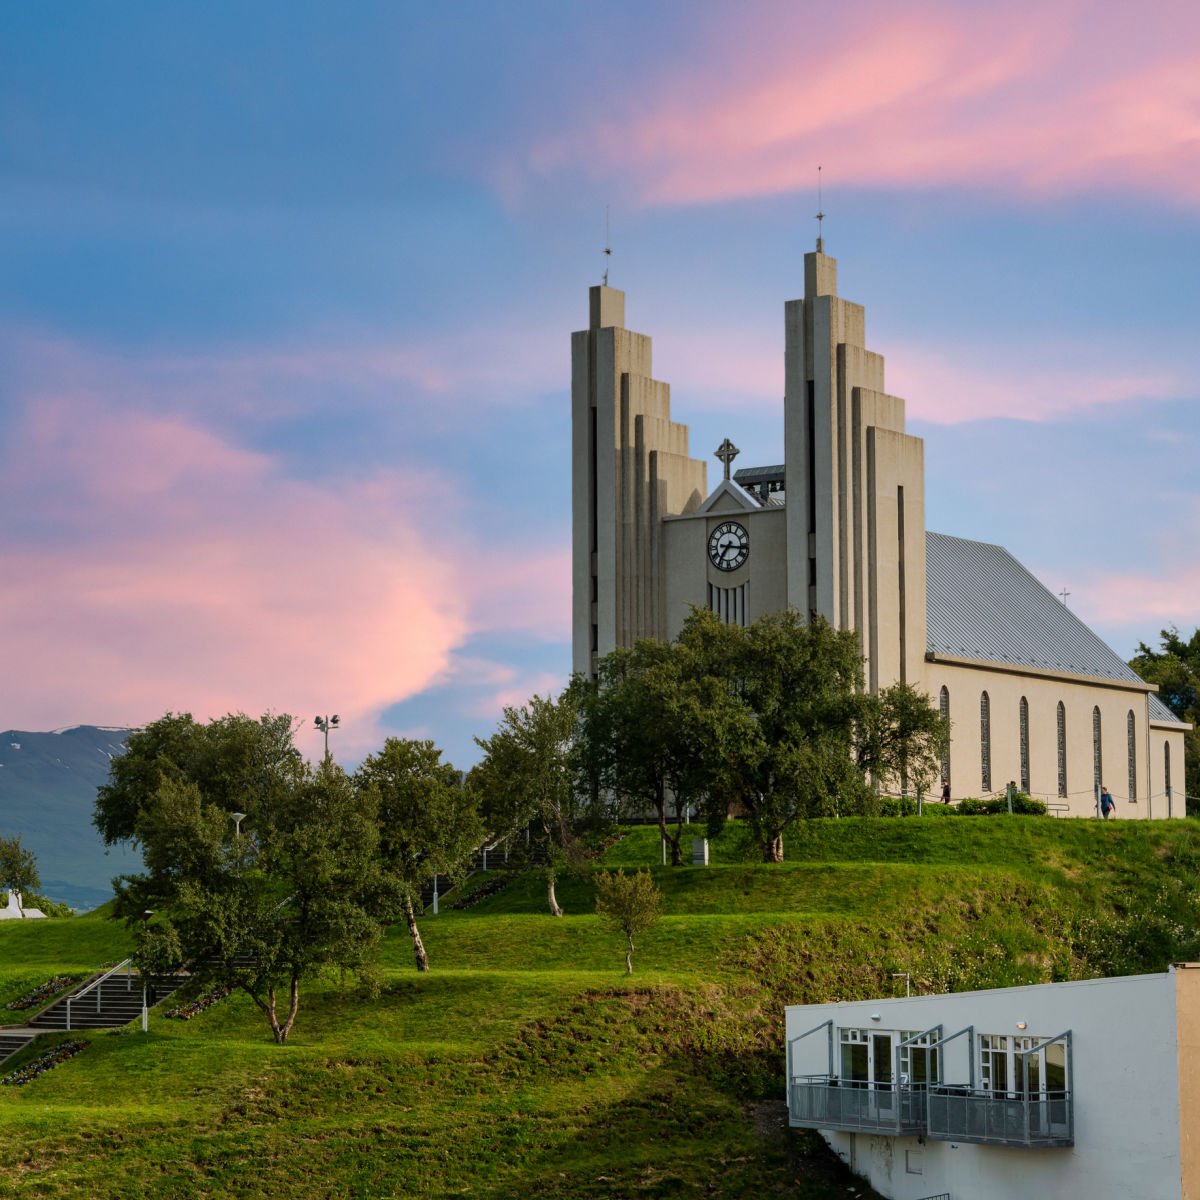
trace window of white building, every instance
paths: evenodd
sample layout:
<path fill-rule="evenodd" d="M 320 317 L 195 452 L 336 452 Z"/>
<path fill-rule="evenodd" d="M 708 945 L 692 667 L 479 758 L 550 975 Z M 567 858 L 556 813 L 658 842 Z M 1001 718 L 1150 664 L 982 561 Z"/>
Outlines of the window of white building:
<path fill-rule="evenodd" d="M 1136 725 L 1134 712 L 1130 710 L 1127 716 L 1127 745 L 1128 767 L 1128 799 L 1134 802 L 1137 798 L 1137 767 L 1136 744 Z"/>
<path fill-rule="evenodd" d="M 980 706 L 981 760 L 981 788 L 985 793 L 991 791 L 991 744 L 990 701 L 988 693 L 985 691 L 981 693 Z"/>

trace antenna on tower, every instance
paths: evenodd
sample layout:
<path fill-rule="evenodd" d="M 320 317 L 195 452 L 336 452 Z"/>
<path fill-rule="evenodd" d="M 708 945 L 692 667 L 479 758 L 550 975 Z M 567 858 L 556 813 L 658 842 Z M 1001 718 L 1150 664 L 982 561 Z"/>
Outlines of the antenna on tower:
<path fill-rule="evenodd" d="M 609 220 L 609 206 L 606 204 L 605 215 L 605 246 L 603 251 L 606 261 L 603 276 L 603 285 L 608 286 L 609 267 L 609 263 L 612 253 L 610 241 Z"/>
<path fill-rule="evenodd" d="M 822 166 L 818 164 L 818 212 L 815 219 L 818 221 L 818 233 L 816 245 L 816 249 L 818 253 L 823 253 L 823 246 L 822 225 L 825 215 L 823 211 L 822 190 Z"/>

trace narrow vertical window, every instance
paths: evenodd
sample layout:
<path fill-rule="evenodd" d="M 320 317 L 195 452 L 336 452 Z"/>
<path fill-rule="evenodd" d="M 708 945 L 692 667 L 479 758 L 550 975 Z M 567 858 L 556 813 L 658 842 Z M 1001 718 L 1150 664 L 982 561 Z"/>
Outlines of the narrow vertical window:
<path fill-rule="evenodd" d="M 939 713 L 948 731 L 950 727 L 950 700 L 947 686 L 942 686 L 939 695 Z M 949 781 L 951 777 L 950 746 L 949 740 L 947 740 L 945 750 L 942 758 L 941 775 L 943 781 Z"/>
<path fill-rule="evenodd" d="M 1028 794 L 1030 790 L 1029 716 L 1029 707 L 1027 698 L 1021 696 L 1019 708 L 1020 773 L 1020 784 L 1022 791 Z"/>
<path fill-rule="evenodd" d="M 981 767 L 981 788 L 985 793 L 991 791 L 991 754 L 990 701 L 988 693 L 985 691 L 981 693 L 980 704 Z"/>
<path fill-rule="evenodd" d="M 1057 706 L 1057 756 L 1058 778 L 1058 795 L 1064 798 L 1068 795 L 1065 703 L 1060 701 Z"/>
<path fill-rule="evenodd" d="M 1135 802 L 1137 798 L 1137 767 L 1136 744 L 1136 725 L 1134 712 L 1130 710 L 1127 716 L 1128 783 L 1128 799 Z"/>
<path fill-rule="evenodd" d="M 1169 743 L 1164 743 L 1164 782 L 1165 790 L 1169 804 L 1171 800 L 1171 753 Z"/>
<path fill-rule="evenodd" d="M 1093 773 L 1094 777 L 1093 784 L 1094 789 L 1097 795 L 1103 783 L 1102 758 L 1102 728 L 1100 707 L 1094 706 L 1092 722 L 1093 728 Z"/>

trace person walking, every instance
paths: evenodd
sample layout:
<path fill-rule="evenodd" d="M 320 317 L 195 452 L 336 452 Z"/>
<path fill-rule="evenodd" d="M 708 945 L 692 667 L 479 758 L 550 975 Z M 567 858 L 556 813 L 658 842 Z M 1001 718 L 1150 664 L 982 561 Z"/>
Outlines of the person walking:
<path fill-rule="evenodd" d="M 1114 800 L 1106 787 L 1102 785 L 1100 801 L 1101 812 L 1103 819 L 1108 820 L 1114 814 L 1116 805 Z"/>

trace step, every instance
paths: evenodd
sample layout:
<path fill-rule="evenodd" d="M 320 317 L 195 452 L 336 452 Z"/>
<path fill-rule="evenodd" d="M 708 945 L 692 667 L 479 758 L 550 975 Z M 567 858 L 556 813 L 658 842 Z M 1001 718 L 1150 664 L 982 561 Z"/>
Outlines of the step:
<path fill-rule="evenodd" d="M 0 1033 L 0 1062 L 25 1048 L 36 1035 L 24 1033 Z"/>

